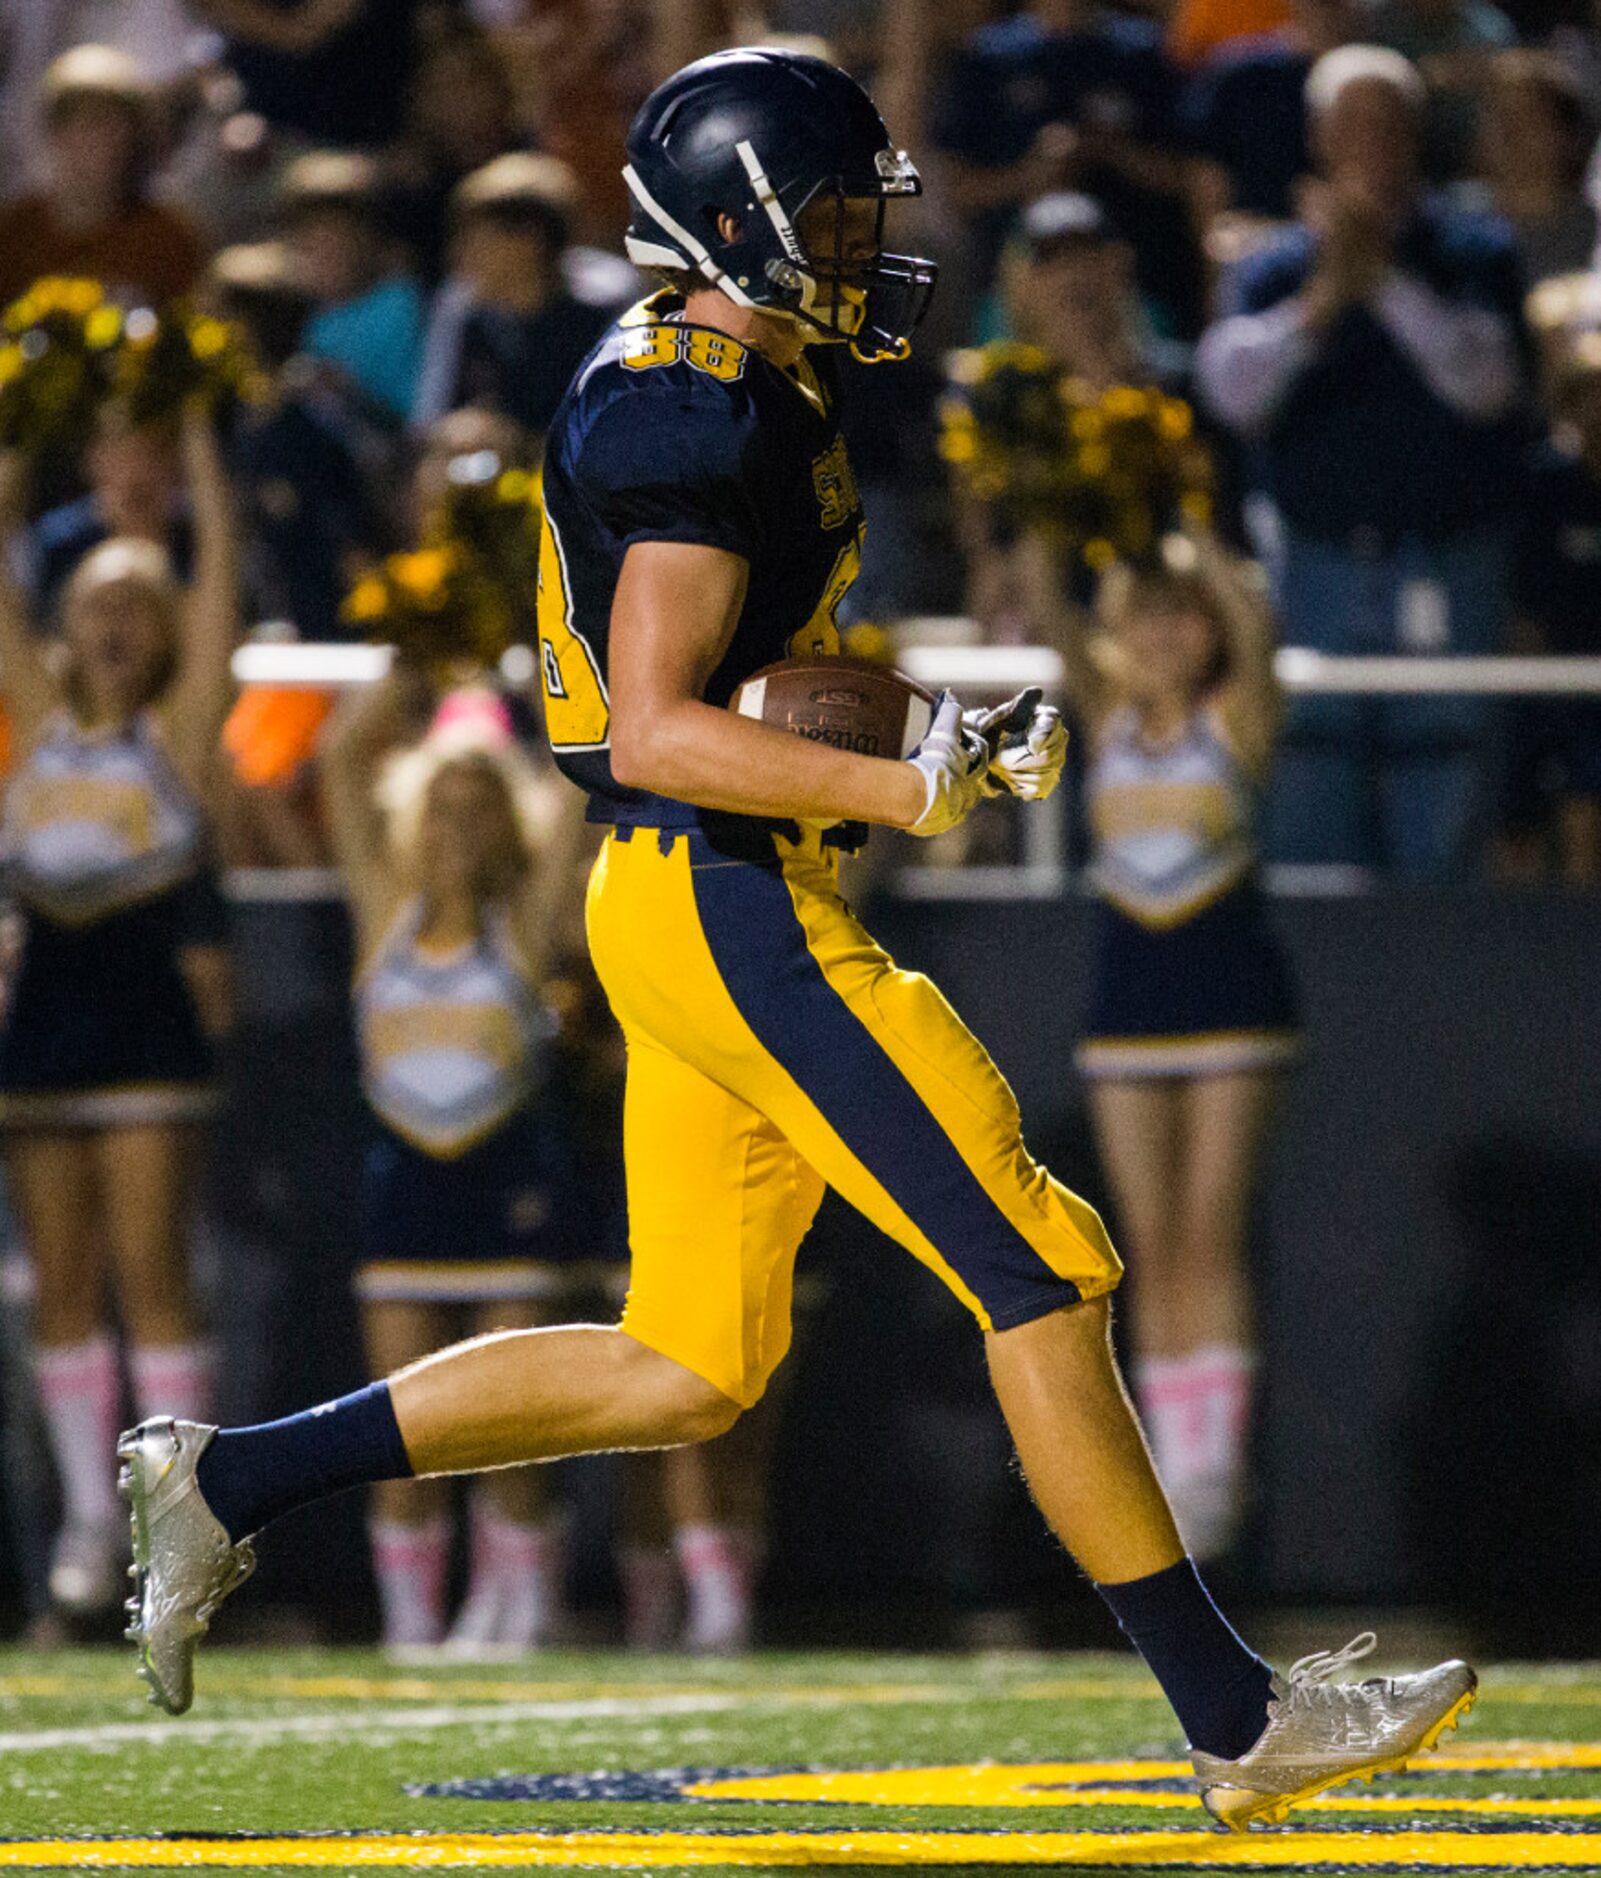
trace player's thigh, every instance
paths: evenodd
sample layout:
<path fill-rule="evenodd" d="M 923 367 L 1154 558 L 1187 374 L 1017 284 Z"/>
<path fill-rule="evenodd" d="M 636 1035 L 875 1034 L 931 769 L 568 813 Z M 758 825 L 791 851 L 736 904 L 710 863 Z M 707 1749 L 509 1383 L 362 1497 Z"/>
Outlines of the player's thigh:
<path fill-rule="evenodd" d="M 1094 1211 L 1051 1178 L 1026 1152 L 1012 1091 L 930 981 L 896 969 L 841 901 L 829 865 L 816 848 L 795 847 L 767 864 L 745 864 L 700 835 L 659 840 L 641 832 L 609 843 L 589 894 L 590 936 L 596 967 L 632 1045 L 644 1041 L 703 1077 L 735 1104 L 729 1141 L 744 1141 L 744 1108 L 775 1149 L 783 1141 L 851 1203 L 940 1274 L 987 1328 L 1003 1328 L 1113 1288 L 1121 1269 Z M 714 1186 L 730 1177 L 720 1118 L 696 1135 L 673 1117 L 669 1087 L 658 1132 L 671 1147 L 669 1165 L 629 1148 L 631 1208 L 655 1171 L 679 1212 L 683 1179 Z M 632 1210 L 635 1257 L 639 1256 L 639 1214 Z"/>
<path fill-rule="evenodd" d="M 1242 1252 L 1251 1203 L 1282 1084 L 1282 1074 L 1270 1069 L 1192 1077 L 1184 1080 L 1185 1144 L 1180 1220 L 1182 1241 L 1196 1256 L 1228 1256 Z"/>
<path fill-rule="evenodd" d="M 1032 1159 L 1024 1144 L 1016 1099 L 990 1057 L 929 979 L 897 968 L 845 906 L 824 867 L 802 859 L 787 864 L 782 875 L 728 880 L 712 872 L 697 881 L 705 930 L 724 983 L 757 1044 L 740 1090 L 768 1114 L 831 1186 L 940 1275 L 986 1328 L 1006 1328 L 1114 1287 L 1122 1270 L 1097 1214 Z"/>
<path fill-rule="evenodd" d="M 631 1337 L 688 1368 L 746 1408 L 755 1402 L 789 1346 L 794 1256 L 822 1198 L 823 1182 L 771 1119 L 680 1057 L 636 1038 L 631 1040 L 623 1125 L 632 1266 L 621 1326 Z"/>
<path fill-rule="evenodd" d="M 5 1161 L 9 1199 L 35 1279 L 40 1333 L 47 1342 L 64 1342 L 88 1335 L 99 1321 L 103 1302 L 92 1137 L 84 1131 L 8 1130 L 5 1139 Z"/>
<path fill-rule="evenodd" d="M 1136 1258 L 1147 1264 L 1160 1260 L 1172 1244 L 1182 1198 L 1182 1155 L 1186 1095 L 1183 1079 L 1167 1077 L 1096 1077 L 1089 1081 L 1088 1097 L 1098 1152 L 1116 1203 L 1118 1223 Z"/>

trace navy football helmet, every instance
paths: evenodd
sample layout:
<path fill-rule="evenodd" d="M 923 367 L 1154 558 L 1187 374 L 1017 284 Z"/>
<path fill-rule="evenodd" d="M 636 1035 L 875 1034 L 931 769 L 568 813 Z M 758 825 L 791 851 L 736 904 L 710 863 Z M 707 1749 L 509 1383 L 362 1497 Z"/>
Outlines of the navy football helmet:
<path fill-rule="evenodd" d="M 884 205 L 890 198 L 920 195 L 921 179 L 907 155 L 893 146 L 875 105 L 853 78 L 822 59 L 778 49 L 739 48 L 700 59 L 664 82 L 643 104 L 629 131 L 624 175 L 634 202 L 626 252 L 639 265 L 697 272 L 739 304 L 787 314 L 829 340 L 847 343 L 864 363 L 906 357 L 913 329 L 928 305 L 937 269 L 931 261 L 881 252 Z M 846 203 L 864 198 L 877 202 L 879 239 L 871 259 L 856 258 L 846 250 Z M 795 226 L 803 211 L 821 200 L 833 203 L 832 242 L 803 243 Z M 739 225 L 735 239 L 723 239 L 717 219 L 725 213 Z"/>

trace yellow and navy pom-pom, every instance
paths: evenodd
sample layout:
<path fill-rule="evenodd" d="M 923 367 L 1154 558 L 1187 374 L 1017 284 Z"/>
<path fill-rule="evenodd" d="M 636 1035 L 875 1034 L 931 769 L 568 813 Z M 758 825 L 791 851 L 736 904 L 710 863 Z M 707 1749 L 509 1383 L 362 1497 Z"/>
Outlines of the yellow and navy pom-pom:
<path fill-rule="evenodd" d="M 1094 573 L 1116 560 L 1147 560 L 1180 521 L 1208 522 L 1211 510 L 1211 461 L 1195 437 L 1190 405 L 1156 387 L 1117 385 L 1100 393 L 1066 373 L 1039 348 L 1011 340 L 956 354 L 941 414 L 940 451 L 965 489 L 1011 531 L 1040 530 L 1057 542 L 1065 558 Z"/>
<path fill-rule="evenodd" d="M 341 617 L 370 640 L 394 645 L 402 658 L 452 680 L 494 666 L 512 644 L 531 640 L 535 627 L 541 511 L 539 478 L 529 471 L 505 467 L 488 452 L 483 459 L 468 456 L 452 467 L 445 498 L 417 550 L 393 556 L 349 591 Z"/>
<path fill-rule="evenodd" d="M 237 328 L 180 305 L 126 310 L 108 300 L 100 283 L 87 279 L 46 276 L 0 314 L 0 447 L 38 456 L 68 457 L 90 440 L 102 407 L 113 401 L 135 425 L 165 421 L 196 400 L 217 415 L 256 393 L 257 370 Z"/>

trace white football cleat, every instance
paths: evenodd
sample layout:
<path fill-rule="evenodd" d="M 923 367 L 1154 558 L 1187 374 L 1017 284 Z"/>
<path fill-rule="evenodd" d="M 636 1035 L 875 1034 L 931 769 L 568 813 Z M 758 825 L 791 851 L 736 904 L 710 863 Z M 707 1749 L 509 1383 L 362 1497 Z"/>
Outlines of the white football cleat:
<path fill-rule="evenodd" d="M 132 1520 L 134 1593 L 125 1606 L 132 1620 L 124 1635 L 139 1646 L 139 1673 L 149 1686 L 149 1701 L 174 1715 L 187 1711 L 193 1699 L 193 1662 L 196 1649 L 220 1603 L 250 1576 L 257 1562 L 249 1541 L 233 1542 L 206 1502 L 195 1479 L 198 1461 L 218 1431 L 213 1427 L 159 1416 L 120 1436 L 117 1452 L 123 1464 L 118 1483 Z"/>
<path fill-rule="evenodd" d="M 1275 1675 L 1266 1728 L 1249 1750 L 1234 1761 L 1196 1751 L 1191 1754 L 1206 1811 L 1231 1830 L 1243 1833 L 1254 1820 L 1276 1824 L 1296 1804 L 1348 1780 L 1403 1768 L 1411 1757 L 1434 1746 L 1442 1734 L 1456 1725 L 1476 1699 L 1478 1675 L 1465 1663 L 1453 1660 L 1416 1674 L 1344 1684 L 1329 1680 L 1338 1671 L 1370 1654 L 1377 1642 L 1373 1633 L 1365 1632 L 1337 1653 L 1316 1653 L 1296 1662 L 1285 1679 Z"/>

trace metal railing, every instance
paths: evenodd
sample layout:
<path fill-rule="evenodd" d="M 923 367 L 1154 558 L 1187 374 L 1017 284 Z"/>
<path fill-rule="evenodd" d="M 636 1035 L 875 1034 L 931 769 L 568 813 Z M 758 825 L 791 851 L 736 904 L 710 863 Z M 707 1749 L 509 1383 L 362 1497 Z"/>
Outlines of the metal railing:
<path fill-rule="evenodd" d="M 1291 695 L 1466 695 L 1496 697 L 1601 697 L 1601 657 L 1517 656 L 1336 656 L 1287 645 L 1275 654 L 1278 681 Z M 1065 679 L 1062 657 L 1049 646 L 974 644 L 975 624 L 959 617 L 932 616 L 902 621 L 898 664 L 909 676 L 934 689 L 947 687 L 972 698 L 1002 697 L 1032 684 L 1059 696 Z M 1033 899 L 1055 897 L 1067 885 L 1067 802 L 1062 793 L 1020 816 L 1018 864 L 924 865 L 899 870 L 894 886 L 903 897 L 921 899 Z M 393 652 L 386 646 L 256 641 L 237 650 L 232 667 L 239 683 L 336 689 L 373 682 L 387 672 Z M 238 897 L 257 900 L 323 897 L 337 892 L 337 880 L 322 870 L 299 870 L 293 881 L 266 870 L 243 870 L 229 880 Z M 1278 891 L 1315 893 L 1358 892 L 1367 881 L 1359 869 L 1273 869 L 1268 884 Z M 519 645 L 502 662 L 503 675 L 514 684 L 531 683 L 537 666 L 531 649 Z"/>
<path fill-rule="evenodd" d="M 1288 692 L 1302 694 L 1601 695 L 1601 657 L 1525 656 L 1335 656 L 1289 645 L 1278 650 L 1275 660 L 1277 678 Z M 1063 680 L 1063 662 L 1052 648 L 1030 645 L 986 645 L 963 642 L 948 635 L 969 622 L 932 618 L 905 622 L 908 640 L 897 657 L 901 668 L 924 684 L 963 690 L 1006 692 L 1034 684 L 1058 692 Z M 388 646 L 361 644 L 249 642 L 234 653 L 233 672 L 239 683 L 334 688 L 373 682 L 387 673 L 393 653 Z M 536 665 L 531 650 L 518 646 L 505 656 L 503 674 L 514 683 L 530 682 Z M 917 627 L 941 629 L 936 636 L 921 641 Z"/>

